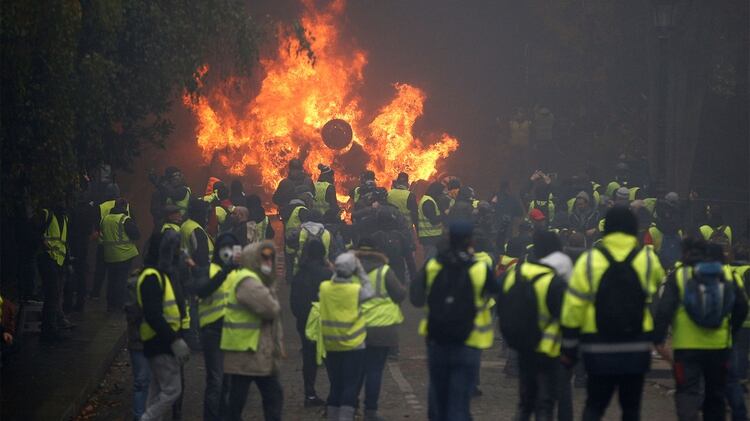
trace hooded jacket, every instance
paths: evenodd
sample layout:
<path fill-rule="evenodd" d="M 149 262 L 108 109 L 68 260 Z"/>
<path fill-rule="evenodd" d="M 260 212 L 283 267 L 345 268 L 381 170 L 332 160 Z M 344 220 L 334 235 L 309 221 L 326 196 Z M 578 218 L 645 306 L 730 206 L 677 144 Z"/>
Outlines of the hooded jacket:
<path fill-rule="evenodd" d="M 172 354 L 171 347 L 172 342 L 179 338 L 180 333 L 173 331 L 163 316 L 163 289 L 156 275 L 148 275 L 142 282 L 140 288 L 142 303 L 143 318 L 157 332 L 155 337 L 144 342 L 143 347 L 145 357 L 151 357 L 162 354 Z M 163 275 L 169 276 L 181 317 L 185 317 L 186 311 L 183 290 L 179 281 L 178 265 L 179 255 L 177 251 L 180 243 L 179 235 L 172 231 L 166 231 L 161 237 L 157 260 L 154 265 L 146 266 L 155 268 Z"/>
<path fill-rule="evenodd" d="M 284 354 L 283 345 L 283 331 L 281 321 L 281 308 L 276 289 L 275 273 L 264 275 L 260 269 L 262 260 L 261 253 L 262 249 L 270 248 L 275 249 L 272 241 L 264 241 L 246 246 L 243 250 L 240 260 L 241 266 L 250 269 L 261 279 L 262 284 L 250 278 L 241 279 L 234 291 L 228 292 L 236 294 L 238 303 L 262 319 L 259 344 L 256 351 L 224 351 L 224 373 L 248 376 L 268 376 L 278 373 L 281 356 Z"/>

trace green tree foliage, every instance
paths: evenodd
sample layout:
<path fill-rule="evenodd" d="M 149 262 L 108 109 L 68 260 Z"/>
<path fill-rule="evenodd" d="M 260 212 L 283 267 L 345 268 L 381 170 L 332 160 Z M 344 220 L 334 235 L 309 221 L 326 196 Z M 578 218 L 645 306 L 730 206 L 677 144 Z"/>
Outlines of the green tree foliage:
<path fill-rule="evenodd" d="M 256 61 L 261 28 L 251 17 L 245 2 L 240 0 L 208 0 L 181 2 L 153 0 L 57 0 L 41 2 L 17 0 L 3 0 L 0 39 L 2 46 L 2 124 L 1 128 L 3 202 L 27 200 L 37 204 L 63 199 L 86 170 L 107 162 L 118 168 L 127 168 L 145 143 L 161 145 L 173 127 L 166 114 L 183 89 L 196 90 L 195 70 L 207 62 L 217 76 L 249 72 Z"/>

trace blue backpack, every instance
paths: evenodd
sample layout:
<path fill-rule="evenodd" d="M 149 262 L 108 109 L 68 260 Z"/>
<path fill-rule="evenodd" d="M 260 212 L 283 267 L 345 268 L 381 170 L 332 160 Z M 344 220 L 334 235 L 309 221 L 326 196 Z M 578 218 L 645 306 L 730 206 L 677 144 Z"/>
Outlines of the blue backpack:
<path fill-rule="evenodd" d="M 685 283 L 684 288 L 683 305 L 690 319 L 698 326 L 710 329 L 720 328 L 724 319 L 731 313 L 735 300 L 734 286 L 725 277 L 722 265 L 716 261 L 696 264 L 690 276 L 690 268 L 682 267 L 682 275 Z"/>

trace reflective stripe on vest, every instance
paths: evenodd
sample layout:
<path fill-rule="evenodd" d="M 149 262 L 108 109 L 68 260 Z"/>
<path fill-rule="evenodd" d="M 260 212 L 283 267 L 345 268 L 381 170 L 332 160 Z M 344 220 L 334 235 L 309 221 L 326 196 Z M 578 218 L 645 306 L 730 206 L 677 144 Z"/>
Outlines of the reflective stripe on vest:
<path fill-rule="evenodd" d="M 153 268 L 145 268 L 139 276 L 137 283 L 137 301 L 140 308 L 143 309 L 143 304 L 141 292 L 141 287 L 144 280 L 147 276 L 154 275 L 157 277 L 160 287 L 163 291 L 163 300 L 162 307 L 163 315 L 172 330 L 176 332 L 180 329 L 181 323 L 181 319 L 179 310 L 170 279 L 166 274 L 162 275 L 159 271 Z M 146 341 L 155 337 L 156 333 L 144 318 L 139 327 L 139 333 L 142 341 Z"/>
<path fill-rule="evenodd" d="M 198 307 L 199 321 L 199 325 L 201 328 L 224 317 L 227 298 L 228 294 L 226 288 L 227 283 L 225 278 L 225 280 L 210 296 L 199 300 Z M 211 262 L 209 269 L 209 277 L 212 279 L 221 271 L 221 267 L 217 264 Z"/>
<path fill-rule="evenodd" d="M 398 188 L 392 188 L 388 193 L 387 198 L 387 202 L 395 206 L 404 217 L 411 225 L 411 213 L 408 207 L 408 199 L 411 193 L 409 190 Z"/>
<path fill-rule="evenodd" d="M 542 333 L 542 337 L 535 351 L 551 357 L 556 357 L 560 355 L 561 339 L 561 333 L 559 320 L 553 319 L 547 305 L 547 297 L 550 285 L 555 275 L 553 269 L 540 265 L 529 262 L 522 262 L 517 269 L 521 271 L 523 277 L 526 282 L 530 282 L 534 277 L 545 274 L 534 283 L 534 288 L 537 299 L 537 308 L 539 328 Z M 516 281 L 516 270 L 509 271 L 503 284 L 503 294 L 507 293 Z"/>
<path fill-rule="evenodd" d="M 326 200 L 326 194 L 328 189 L 331 185 L 331 183 L 323 181 L 316 181 L 315 184 L 315 191 L 314 204 L 313 209 L 318 211 L 323 214 L 329 210 L 331 206 Z"/>
<path fill-rule="evenodd" d="M 389 296 L 385 283 L 385 279 L 390 267 L 386 264 L 373 270 L 368 273 L 369 279 L 373 282 L 373 286 L 375 291 L 375 297 L 363 303 L 362 307 L 367 327 L 379 327 L 390 326 L 402 323 L 404 319 L 401 309 Z"/>
<path fill-rule="evenodd" d="M 476 261 L 469 269 L 469 274 L 474 291 L 475 304 L 477 311 L 474 323 L 474 327 L 469 337 L 464 343 L 468 346 L 480 349 L 487 349 L 491 347 L 494 339 L 494 331 L 490 308 L 491 301 L 482 296 L 488 270 L 485 263 Z M 425 267 L 426 277 L 426 293 L 428 296 L 432 284 L 440 271 L 442 270 L 442 265 L 434 258 L 428 261 Z M 419 332 L 423 337 L 427 335 L 429 327 L 427 323 L 429 308 L 425 308 L 425 317 L 420 321 Z"/>
<path fill-rule="evenodd" d="M 228 276 L 225 281 L 227 297 L 221 338 L 220 349 L 227 351 L 243 351 L 252 350 L 253 352 L 257 351 L 260 337 L 261 318 L 237 302 L 236 291 L 239 283 L 248 278 L 253 282 L 263 283 L 257 275 L 251 270 L 244 268 L 233 270 Z"/>
<path fill-rule="evenodd" d="M 135 245 L 128 236 L 124 228 L 126 221 L 131 218 L 125 214 L 110 214 L 102 220 L 101 227 L 103 252 L 104 262 L 111 263 L 122 262 L 132 258 L 138 255 L 138 251 Z"/>
<path fill-rule="evenodd" d="M 49 220 L 49 224 L 48 224 L 44 234 L 44 242 L 46 251 L 50 257 L 55 261 L 58 266 L 62 266 L 65 260 L 67 253 L 67 241 L 68 221 L 67 216 L 63 216 L 61 225 L 59 220 L 55 214 L 51 210 L 44 209 L 45 221 Z"/>
<path fill-rule="evenodd" d="M 328 281 L 321 282 L 319 291 L 321 328 L 325 351 L 346 351 L 355 349 L 362 345 L 366 337 L 366 328 L 365 319 L 359 305 L 359 295 L 361 287 L 358 282 L 343 283 Z"/>
<path fill-rule="evenodd" d="M 704 328 L 694 323 L 684 308 L 683 301 L 685 290 L 685 283 L 692 275 L 693 271 L 692 267 L 684 266 L 676 271 L 675 278 L 679 292 L 679 305 L 672 321 L 672 349 L 724 349 L 731 346 L 731 338 L 729 316 L 725 317 L 720 327 L 715 329 Z M 729 282 L 733 283 L 734 279 L 730 269 L 724 266 L 724 275 Z"/>
<path fill-rule="evenodd" d="M 418 211 L 418 235 L 420 238 L 435 237 L 441 236 L 443 231 L 442 224 L 440 223 L 433 225 L 426 216 L 423 210 L 424 203 L 430 202 L 433 204 L 439 216 L 440 211 L 436 201 L 431 197 L 427 195 L 424 195 L 419 202 Z"/>

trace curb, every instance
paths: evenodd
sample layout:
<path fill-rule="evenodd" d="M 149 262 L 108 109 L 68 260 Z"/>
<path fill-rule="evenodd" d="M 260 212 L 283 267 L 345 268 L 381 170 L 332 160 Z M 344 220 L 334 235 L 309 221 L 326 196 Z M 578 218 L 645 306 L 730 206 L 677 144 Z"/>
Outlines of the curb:
<path fill-rule="evenodd" d="M 97 370 L 96 375 L 88 379 L 81 389 L 78 395 L 67 407 L 58 419 L 61 421 L 69 421 L 79 414 L 83 407 L 102 381 L 117 355 L 125 347 L 127 330 L 123 329 L 117 340 L 113 344 L 112 348 L 103 360 Z"/>

